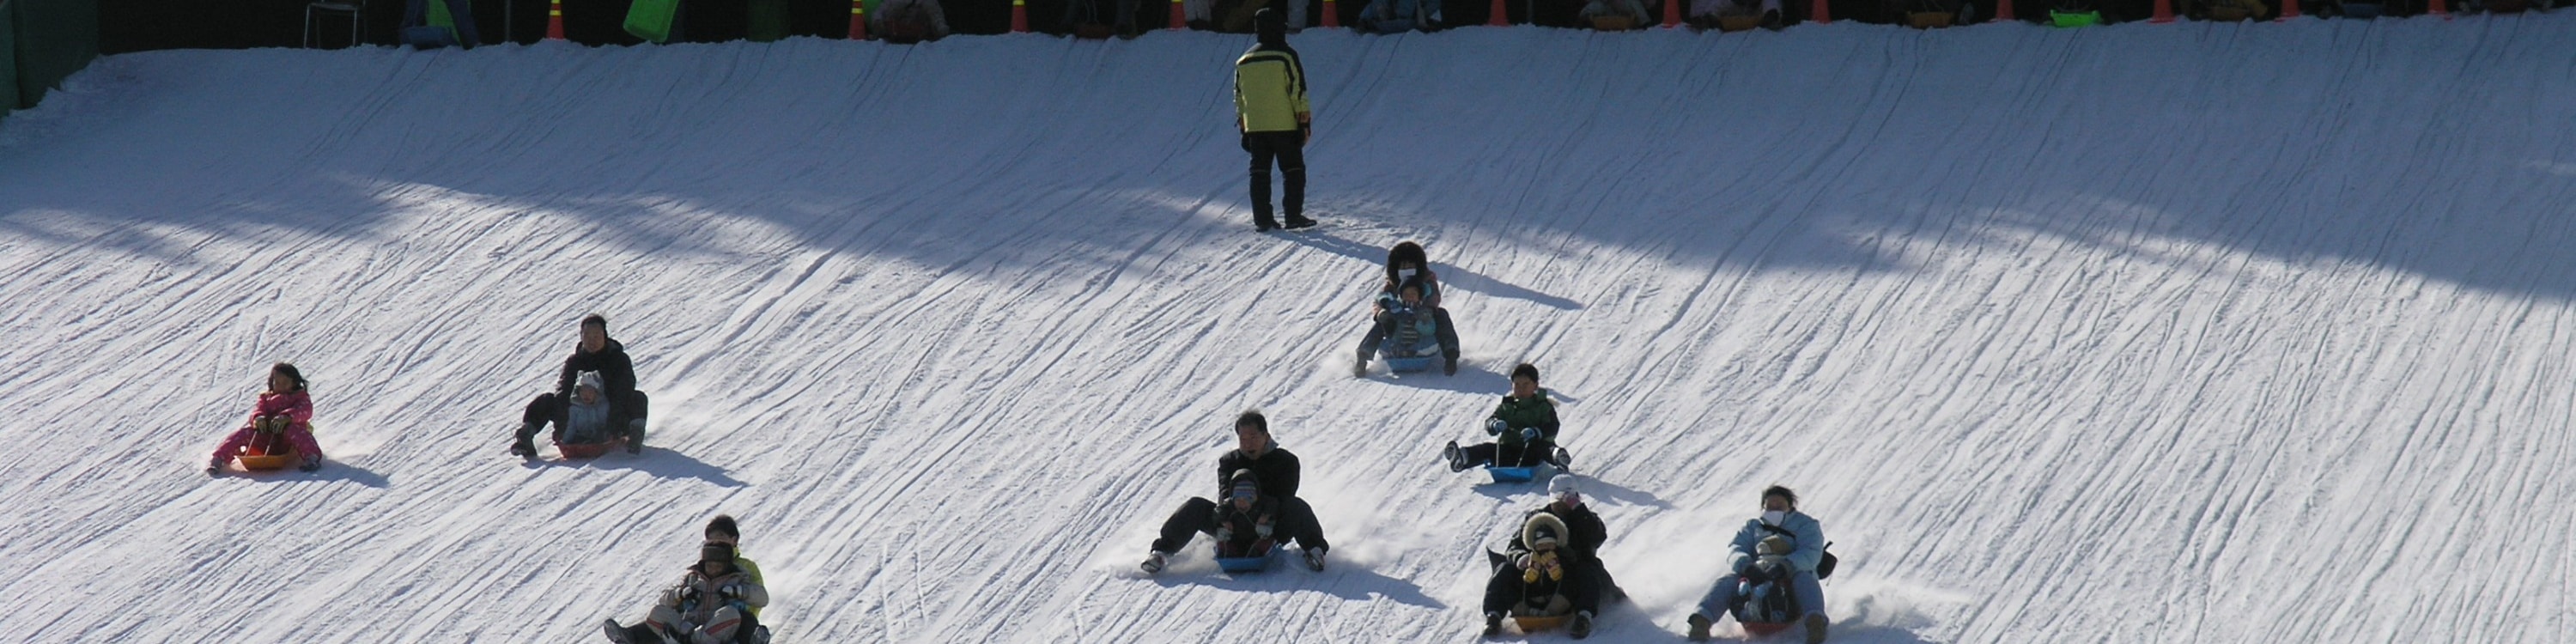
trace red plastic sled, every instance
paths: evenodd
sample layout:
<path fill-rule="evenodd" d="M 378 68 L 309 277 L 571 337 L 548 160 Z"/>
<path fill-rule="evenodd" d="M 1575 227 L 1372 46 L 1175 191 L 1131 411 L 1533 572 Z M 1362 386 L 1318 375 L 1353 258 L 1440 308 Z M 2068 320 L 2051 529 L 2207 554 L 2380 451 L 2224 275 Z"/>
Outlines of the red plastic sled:
<path fill-rule="evenodd" d="M 596 458 L 624 444 L 625 440 L 621 438 L 608 441 L 595 443 L 564 443 L 559 441 L 554 443 L 562 458 L 567 460 Z"/>
<path fill-rule="evenodd" d="M 1740 625 L 1749 636 L 1758 638 L 1771 636 L 1795 627 L 1796 623 L 1743 622 L 1739 621 Z"/>

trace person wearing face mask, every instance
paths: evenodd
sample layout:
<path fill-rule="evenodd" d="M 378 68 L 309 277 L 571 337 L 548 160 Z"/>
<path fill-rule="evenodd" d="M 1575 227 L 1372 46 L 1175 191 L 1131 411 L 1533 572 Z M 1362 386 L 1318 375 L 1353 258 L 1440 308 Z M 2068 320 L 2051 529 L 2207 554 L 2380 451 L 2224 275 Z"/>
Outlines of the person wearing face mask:
<path fill-rule="evenodd" d="M 1729 546 L 1729 568 L 1733 573 L 1720 578 L 1704 596 L 1695 612 L 1688 617 L 1690 640 L 1703 642 L 1711 637 L 1710 628 L 1720 616 L 1727 615 L 1738 602 L 1742 588 L 1779 581 L 1783 574 L 1796 600 L 1809 644 L 1823 643 L 1830 620 L 1825 614 L 1818 570 L 1823 563 L 1826 543 L 1819 521 L 1797 510 L 1797 495 L 1787 487 L 1774 485 L 1762 492 L 1762 515 L 1745 523 Z M 1773 538 L 1786 540 L 1785 567 L 1757 566 L 1768 550 L 1781 550 L 1777 541 L 1768 549 L 1762 543 Z"/>
<path fill-rule="evenodd" d="M 1593 586 L 1603 601 L 1621 601 L 1627 594 L 1614 582 L 1598 552 L 1607 540 L 1606 524 L 1583 500 L 1576 477 L 1569 474 L 1557 474 L 1549 482 L 1550 503 L 1544 507 L 1528 511 L 1524 516 L 1525 521 L 1543 512 L 1559 518 L 1567 526 L 1566 557 L 1580 561 L 1591 574 Z"/>
<path fill-rule="evenodd" d="M 1448 312 L 1441 304 L 1441 287 L 1437 277 L 1430 269 L 1426 251 L 1416 242 L 1404 241 L 1390 249 L 1384 268 L 1385 276 L 1372 311 L 1373 325 L 1360 344 L 1353 372 L 1354 378 L 1366 376 L 1369 363 L 1389 336 L 1396 332 L 1399 321 L 1390 311 L 1389 303 L 1403 297 L 1408 284 L 1417 286 L 1421 291 L 1410 300 L 1403 300 L 1410 306 L 1429 311 L 1435 327 L 1434 336 L 1444 358 L 1444 374 L 1456 374 L 1460 350 L 1458 337 Z"/>

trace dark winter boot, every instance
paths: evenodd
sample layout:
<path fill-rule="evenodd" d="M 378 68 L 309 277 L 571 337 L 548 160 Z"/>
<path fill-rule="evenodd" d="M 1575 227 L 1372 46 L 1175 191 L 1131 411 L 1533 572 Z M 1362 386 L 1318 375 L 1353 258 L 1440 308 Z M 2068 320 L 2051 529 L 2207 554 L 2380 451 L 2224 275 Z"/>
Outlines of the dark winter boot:
<path fill-rule="evenodd" d="M 629 454 L 639 454 L 644 447 L 645 429 L 645 419 L 638 418 L 629 421 L 629 427 L 626 438 L 627 442 L 626 447 Z"/>
<path fill-rule="evenodd" d="M 1488 638 L 1494 638 L 1501 636 L 1501 622 L 1503 615 L 1499 612 L 1487 612 L 1484 617 L 1485 624 L 1482 636 Z"/>
<path fill-rule="evenodd" d="M 1354 378 L 1366 378 L 1370 361 L 1370 356 L 1368 352 L 1362 351 L 1357 357 L 1354 363 L 1352 372 Z"/>
<path fill-rule="evenodd" d="M 1821 644 L 1827 638 L 1828 618 L 1821 613 L 1809 613 L 1803 621 L 1806 628 L 1806 644 Z"/>
<path fill-rule="evenodd" d="M 1443 457 L 1452 473 L 1464 471 L 1470 465 L 1465 455 L 1454 439 L 1448 442 L 1443 451 Z"/>
<path fill-rule="evenodd" d="M 1568 634 L 1575 639 L 1585 639 L 1591 634 L 1593 623 L 1593 617 L 1591 611 L 1584 611 L 1577 614 L 1572 620 L 1568 629 Z"/>
<path fill-rule="evenodd" d="M 1458 368 L 1458 358 L 1453 354 L 1444 356 L 1444 375 L 1454 376 Z"/>
<path fill-rule="evenodd" d="M 1694 613 L 1688 617 L 1689 630 L 1686 638 L 1691 641 L 1708 641 L 1711 637 L 1712 621 L 1707 617 Z"/>
<path fill-rule="evenodd" d="M 1291 213 L 1286 217 L 1284 228 L 1290 230 L 1294 230 L 1308 228 L 1315 226 L 1318 222 L 1314 220 L 1295 213 Z"/>
<path fill-rule="evenodd" d="M 543 425 L 539 422 L 525 422 L 514 435 L 514 440 L 510 449 L 510 453 L 526 458 L 535 458 L 537 453 L 532 441 L 535 434 Z"/>

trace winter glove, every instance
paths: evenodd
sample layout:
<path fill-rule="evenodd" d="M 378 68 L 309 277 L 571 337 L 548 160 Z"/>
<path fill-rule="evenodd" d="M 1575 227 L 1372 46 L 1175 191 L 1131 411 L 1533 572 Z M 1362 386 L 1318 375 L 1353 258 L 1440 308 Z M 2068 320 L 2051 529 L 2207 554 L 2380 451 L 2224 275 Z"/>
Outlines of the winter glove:
<path fill-rule="evenodd" d="M 1255 530 L 1257 535 L 1263 538 L 1268 538 L 1272 536 L 1273 532 L 1273 525 L 1268 522 L 1256 523 Z"/>
<path fill-rule="evenodd" d="M 1739 576 L 1747 583 L 1759 585 L 1773 580 L 1770 571 L 1760 566 L 1750 566 Z"/>
<path fill-rule="evenodd" d="M 1498 418 L 1490 418 L 1484 426 L 1489 435 L 1498 436 L 1509 427 L 1505 420 Z"/>
<path fill-rule="evenodd" d="M 1542 432 L 1539 428 L 1533 427 L 1521 429 L 1521 434 L 1523 442 L 1534 442 L 1542 436 Z"/>
<path fill-rule="evenodd" d="M 1514 558 L 1514 565 L 1521 570 L 1528 570 L 1532 568 L 1533 562 L 1530 554 L 1524 553 Z"/>
<path fill-rule="evenodd" d="M 1215 534 L 1215 539 L 1221 542 L 1231 541 L 1233 534 L 1230 528 L 1220 527 Z"/>
<path fill-rule="evenodd" d="M 667 588 L 662 594 L 659 604 L 666 607 L 679 608 L 685 603 L 684 588 Z"/>
<path fill-rule="evenodd" d="M 744 587 L 739 584 L 728 584 L 719 588 L 719 594 L 722 599 L 729 603 L 742 601 L 745 591 Z"/>

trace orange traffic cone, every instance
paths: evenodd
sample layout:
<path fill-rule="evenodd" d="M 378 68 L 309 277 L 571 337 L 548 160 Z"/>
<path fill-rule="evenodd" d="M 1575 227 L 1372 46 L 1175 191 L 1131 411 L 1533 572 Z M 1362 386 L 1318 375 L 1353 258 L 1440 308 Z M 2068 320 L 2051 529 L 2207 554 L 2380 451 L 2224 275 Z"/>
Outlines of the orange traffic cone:
<path fill-rule="evenodd" d="M 1327 28 L 1338 28 L 1338 10 L 1334 0 L 1323 0 L 1322 7 L 1321 26 Z"/>
<path fill-rule="evenodd" d="M 2013 7 L 2012 0 L 1997 0 L 1998 2 L 1996 15 L 1994 20 L 2007 22 L 2017 20 Z"/>
<path fill-rule="evenodd" d="M 2278 22 L 2285 22 L 2291 19 L 2300 17 L 2298 4 L 2298 0 L 2281 0 L 2282 12 L 2276 20 Z"/>
<path fill-rule="evenodd" d="M 561 0 L 552 0 L 550 4 L 547 32 L 547 38 L 553 40 L 566 40 Z"/>
<path fill-rule="evenodd" d="M 2171 0 L 2154 0 L 2152 23 L 2161 24 L 2174 22 L 2175 18 L 2172 11 Z M 2437 3 L 2441 0 L 2433 0 Z"/>
<path fill-rule="evenodd" d="M 1491 7 L 1491 13 L 1487 25 L 1492 26 L 1505 26 L 1509 25 L 1505 0 L 1493 0 Z"/>
<path fill-rule="evenodd" d="M 848 32 L 848 40 L 866 40 L 867 38 L 864 4 L 864 0 L 852 0 L 851 17 Z"/>
<path fill-rule="evenodd" d="M 1186 18 L 1184 8 L 1184 3 L 1180 0 L 1172 0 L 1170 4 L 1168 29 L 1179 30 L 1186 28 Z"/>
<path fill-rule="evenodd" d="M 2450 17 L 2446 7 L 2446 0 L 2430 0 L 2427 14 L 2441 16 L 2446 19 Z"/>
<path fill-rule="evenodd" d="M 1809 19 L 1818 24 L 1826 24 L 1830 23 L 1830 19 L 1828 5 L 1826 0 L 1814 0 L 1812 7 L 1812 13 Z"/>
<path fill-rule="evenodd" d="M 1024 33 L 1028 31 L 1025 0 L 1012 0 L 1011 31 L 1015 33 Z"/>
<path fill-rule="evenodd" d="M 1683 0 L 1663 0 L 1664 6 L 1662 27 L 1673 28 L 1679 26 L 1681 22 L 1680 6 Z"/>

